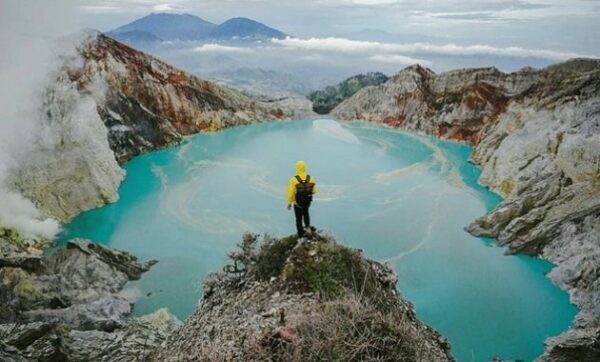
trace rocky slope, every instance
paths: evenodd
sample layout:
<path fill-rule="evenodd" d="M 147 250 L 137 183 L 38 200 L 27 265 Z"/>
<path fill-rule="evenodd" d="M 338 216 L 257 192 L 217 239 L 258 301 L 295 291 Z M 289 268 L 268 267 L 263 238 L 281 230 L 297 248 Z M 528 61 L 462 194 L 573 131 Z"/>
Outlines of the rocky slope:
<path fill-rule="evenodd" d="M 181 323 L 164 309 L 140 318 L 128 318 L 134 303 L 119 293 L 129 280 L 138 279 L 154 262 L 139 264 L 135 257 L 123 252 L 115 251 L 84 240 L 74 240 L 51 255 L 42 256 L 42 251 L 48 246 L 48 242 L 23 238 L 17 231 L 0 228 L 0 360 L 5 361 L 128 361 L 142 359 L 154 348 L 161 345 L 169 334 Z"/>
<path fill-rule="evenodd" d="M 117 188 L 125 175 L 118 165 L 139 154 L 176 144 L 186 135 L 268 120 L 284 119 L 310 111 L 311 103 L 294 100 L 259 100 L 236 91 L 195 77 L 99 33 L 89 32 L 74 54 L 64 56 L 63 65 L 46 91 L 44 104 L 40 112 L 49 132 L 40 136 L 41 147 L 23 163 L 18 173 L 13 179 L 13 185 L 45 213 L 64 223 L 80 212 L 115 200 Z"/>
<path fill-rule="evenodd" d="M 395 287 L 397 278 L 390 267 L 367 259 L 358 251 L 341 246 L 333 238 L 314 233 L 300 241 L 294 237 L 277 240 L 265 237 L 259 246 L 256 235 L 246 235 L 236 251 L 230 255 L 231 263 L 220 273 L 212 275 L 205 281 L 204 296 L 195 313 L 168 340 L 167 347 L 157 350 L 149 359 L 157 361 L 364 361 L 452 361 L 447 340 L 431 328 L 418 321 L 411 304 L 400 297 Z"/>
<path fill-rule="evenodd" d="M 510 251 L 542 256 L 556 264 L 549 276 L 556 284 L 569 291 L 572 301 L 581 309 L 573 329 L 557 337 L 548 339 L 546 353 L 539 359 L 543 361 L 600 360 L 600 179 L 600 60 L 578 59 L 539 70 L 525 69 L 507 75 L 493 68 L 460 70 L 437 74 L 426 68 L 415 66 L 404 69 L 383 85 L 363 89 L 334 109 L 332 115 L 342 119 L 364 119 L 443 138 L 468 142 L 475 146 L 472 160 L 482 168 L 480 181 L 506 198 L 496 209 L 476 221 L 467 228 L 473 235 L 494 237 Z"/>

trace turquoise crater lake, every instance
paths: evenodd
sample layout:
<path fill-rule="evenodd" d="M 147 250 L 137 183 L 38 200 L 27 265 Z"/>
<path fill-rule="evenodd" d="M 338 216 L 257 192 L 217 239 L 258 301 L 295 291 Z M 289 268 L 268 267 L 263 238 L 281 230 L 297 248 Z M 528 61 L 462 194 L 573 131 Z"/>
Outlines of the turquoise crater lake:
<path fill-rule="evenodd" d="M 88 238 L 115 248 L 127 250 L 143 259 L 156 259 L 160 261 L 139 281 L 130 284 L 126 292 L 137 298 L 134 314 L 141 315 L 165 306 L 182 319 L 192 313 L 201 294 L 200 280 L 206 275 L 221 268 L 228 254 L 246 231 L 284 236 L 294 232 L 293 215 L 284 206 L 284 191 L 297 159 L 307 160 L 309 173 L 316 177 L 320 191 L 312 207 L 314 226 L 332 233 L 347 245 L 363 249 L 366 255 L 380 261 L 390 261 L 399 274 L 398 288 L 404 296 L 415 303 L 418 316 L 450 339 L 454 356 L 460 361 L 488 361 L 495 357 L 530 361 L 542 352 L 544 339 L 568 329 L 576 312 L 566 294 L 544 277 L 552 265 L 541 260 L 523 256 L 508 256 L 493 241 L 475 238 L 464 231 L 463 227 L 500 202 L 500 198 L 477 184 L 479 170 L 467 162 L 471 147 L 401 132 L 363 122 L 341 123 L 331 120 L 317 120 L 258 124 L 189 137 L 181 146 L 137 157 L 125 165 L 127 178 L 120 188 L 119 202 L 81 214 L 64 228 L 61 241 L 76 237 Z"/>

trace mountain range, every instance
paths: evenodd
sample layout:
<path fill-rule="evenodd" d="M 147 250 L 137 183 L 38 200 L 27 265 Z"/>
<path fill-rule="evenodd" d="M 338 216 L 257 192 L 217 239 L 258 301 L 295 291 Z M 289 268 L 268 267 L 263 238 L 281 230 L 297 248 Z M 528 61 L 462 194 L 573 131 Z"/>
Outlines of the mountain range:
<path fill-rule="evenodd" d="M 256 39 L 286 38 L 287 34 L 251 19 L 242 17 L 232 18 L 218 25 L 193 15 L 187 14 L 153 13 L 107 32 L 107 35 L 122 41 L 134 43 L 139 42 L 153 42 L 181 40 L 185 41 L 194 40 L 209 40 Z"/>

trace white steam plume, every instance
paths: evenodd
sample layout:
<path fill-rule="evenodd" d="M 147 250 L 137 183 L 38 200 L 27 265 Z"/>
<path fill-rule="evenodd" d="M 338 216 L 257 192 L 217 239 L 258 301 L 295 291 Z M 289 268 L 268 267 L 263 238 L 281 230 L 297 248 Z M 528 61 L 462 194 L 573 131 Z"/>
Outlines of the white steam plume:
<path fill-rule="evenodd" d="M 42 93 L 49 80 L 49 73 L 58 66 L 55 53 L 57 39 L 78 29 L 73 11 L 75 7 L 74 1 L 66 1 L 0 0 L 0 48 L 2 52 L 0 59 L 0 226 L 16 228 L 27 236 L 37 236 L 52 237 L 58 231 L 59 225 L 56 221 L 44 217 L 32 202 L 22 197 L 15 186 L 10 183 L 10 175 L 32 154 L 43 131 L 42 114 Z"/>

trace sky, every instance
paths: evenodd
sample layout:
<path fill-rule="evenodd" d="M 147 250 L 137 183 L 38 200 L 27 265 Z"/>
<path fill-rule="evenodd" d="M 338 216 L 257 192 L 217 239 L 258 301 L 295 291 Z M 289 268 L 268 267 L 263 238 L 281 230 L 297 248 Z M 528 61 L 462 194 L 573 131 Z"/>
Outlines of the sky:
<path fill-rule="evenodd" d="M 349 37 L 365 30 L 403 34 L 407 40 L 425 40 L 429 42 L 505 47 L 516 46 L 520 47 L 574 52 L 584 55 L 600 55 L 600 0 L 488 0 L 484 1 L 462 0 L 244 0 L 78 0 L 77 12 L 83 25 L 102 30 L 109 30 L 152 12 L 165 12 L 190 13 L 216 23 L 238 16 L 253 18 L 292 35 L 305 38 L 316 37 Z"/>

